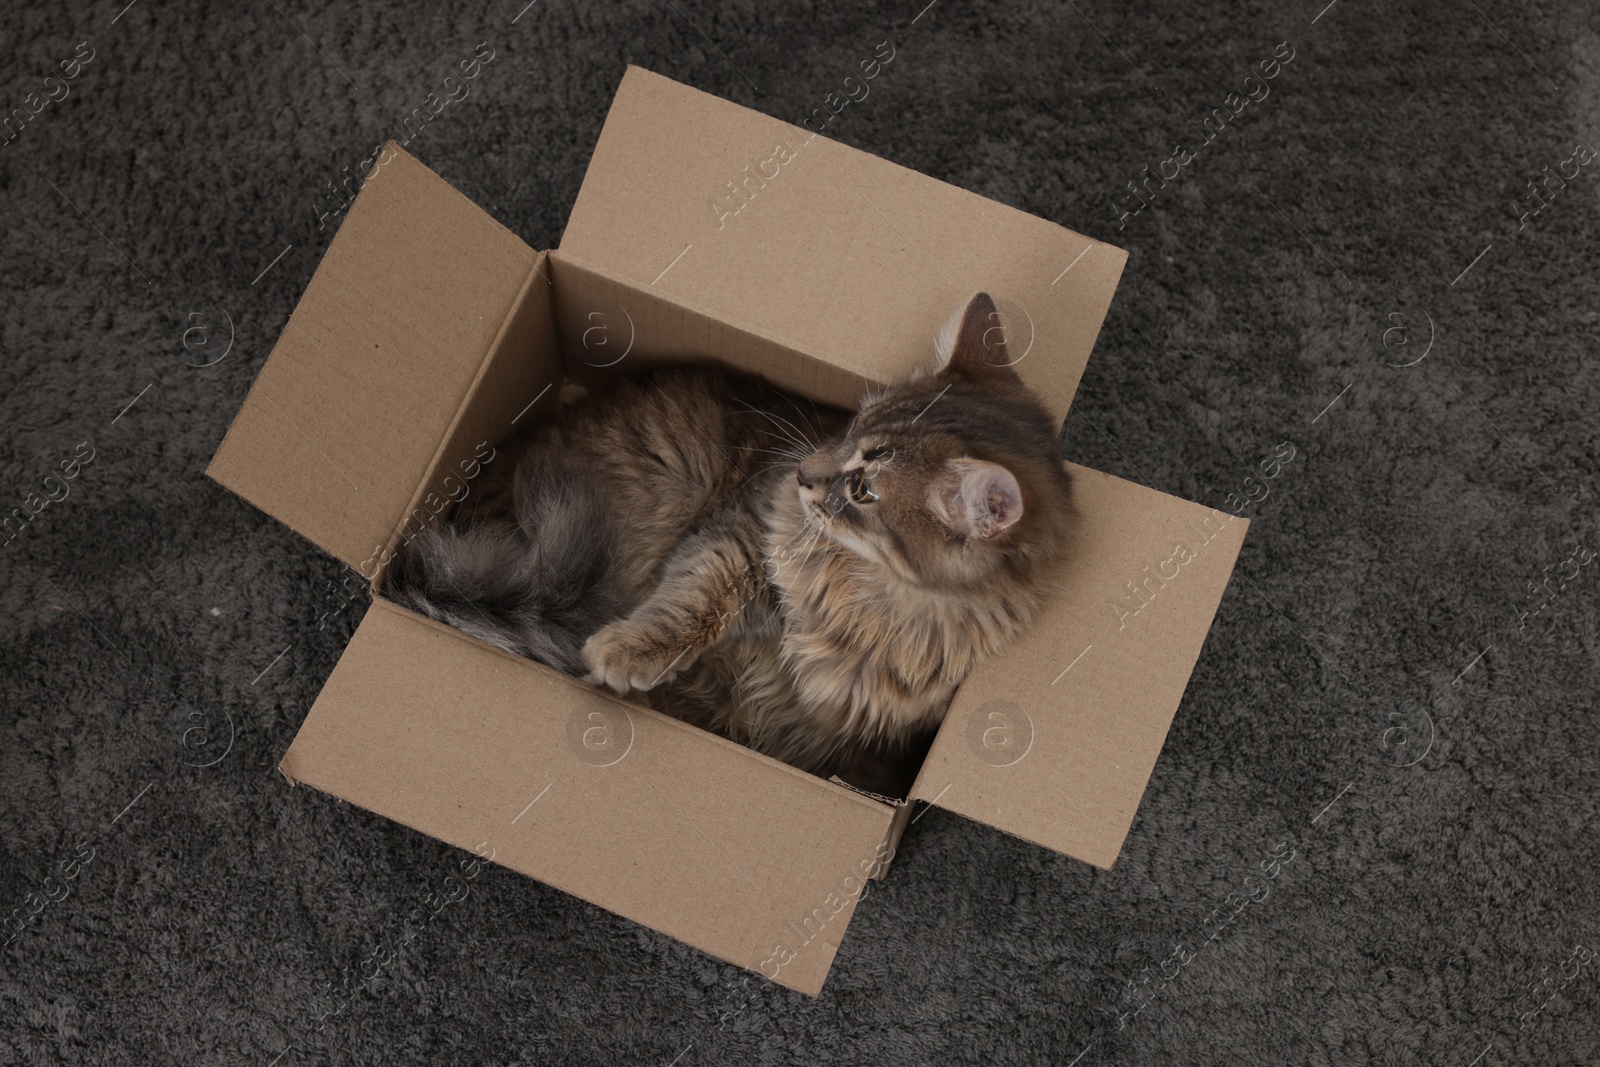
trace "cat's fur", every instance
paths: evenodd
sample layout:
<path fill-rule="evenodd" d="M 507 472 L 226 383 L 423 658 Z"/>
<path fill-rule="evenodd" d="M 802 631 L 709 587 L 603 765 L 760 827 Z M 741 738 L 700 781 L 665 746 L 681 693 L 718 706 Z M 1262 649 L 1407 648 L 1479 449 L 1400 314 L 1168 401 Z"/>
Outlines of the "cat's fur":
<path fill-rule="evenodd" d="M 831 775 L 871 751 L 880 757 L 937 727 L 956 688 L 977 661 L 1002 649 L 1028 626 L 1048 591 L 1071 524 L 1070 487 L 1052 417 L 1009 366 L 994 302 L 980 292 L 940 335 L 934 364 L 913 380 L 866 398 L 854 416 L 823 409 L 752 379 L 702 369 L 658 369 L 563 410 L 522 447 L 506 491 L 490 492 L 448 527 L 421 534 L 390 566 L 383 590 L 393 599 L 516 653 L 536 658 L 807 770 Z"/>

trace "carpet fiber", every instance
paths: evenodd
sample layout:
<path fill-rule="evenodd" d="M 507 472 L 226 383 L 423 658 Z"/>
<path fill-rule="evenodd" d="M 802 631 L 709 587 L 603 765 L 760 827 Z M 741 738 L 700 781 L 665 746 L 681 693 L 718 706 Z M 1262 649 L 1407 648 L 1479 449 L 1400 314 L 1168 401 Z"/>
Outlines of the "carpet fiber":
<path fill-rule="evenodd" d="M 5 114 L 20 108 L 0 155 L 6 224 L 0 240 L 0 497 L 31 515 L 0 557 L 0 1045 L 4 1064 L 993 1064 L 1593 1064 L 1600 1061 L 1594 698 L 1600 658 L 1596 267 L 1600 20 L 1588 4 L 1457 0 L 1173 4 L 1154 12 L 1109 3 L 703 4 L 178 2 L 112 2 L 9 9 L 0 30 Z M 627 61 L 793 121 L 818 106 L 885 39 L 897 55 L 827 135 L 1131 250 L 1127 270 L 1066 428 L 1070 459 L 1221 508 L 1237 493 L 1254 523 L 1119 863 L 1103 872 L 936 810 L 913 825 L 889 878 L 862 902 L 821 998 L 809 1000 L 509 871 L 491 867 L 431 920 L 406 922 L 457 867 L 458 851 L 310 789 L 290 790 L 274 769 L 365 609 L 341 590 L 345 569 L 201 473 L 337 227 L 330 188 L 482 42 L 495 56 L 409 149 L 535 247 L 554 247 Z M 1267 480 L 1257 464 L 1286 443 L 1295 457 Z"/>

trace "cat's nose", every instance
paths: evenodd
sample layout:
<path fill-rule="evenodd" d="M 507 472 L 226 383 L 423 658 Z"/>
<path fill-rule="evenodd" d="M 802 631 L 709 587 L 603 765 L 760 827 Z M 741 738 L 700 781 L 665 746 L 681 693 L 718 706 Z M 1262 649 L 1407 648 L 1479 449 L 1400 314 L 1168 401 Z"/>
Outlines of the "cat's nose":
<path fill-rule="evenodd" d="M 797 481 L 800 486 L 808 489 L 813 488 L 814 484 L 812 480 L 808 476 L 803 464 L 798 464 L 796 470 Z"/>

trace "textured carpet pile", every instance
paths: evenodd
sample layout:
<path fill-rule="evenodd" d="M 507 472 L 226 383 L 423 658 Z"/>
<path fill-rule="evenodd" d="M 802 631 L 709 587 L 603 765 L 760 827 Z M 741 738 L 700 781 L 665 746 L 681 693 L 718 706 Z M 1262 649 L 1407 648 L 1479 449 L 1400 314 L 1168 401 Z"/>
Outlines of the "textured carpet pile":
<path fill-rule="evenodd" d="M 0 506 L 43 505 L 0 554 L 0 982 L 0 1063 L 9 1064 L 1168 1064 L 1600 1064 L 1600 911 L 1596 900 L 1600 546 L 1596 245 L 1600 225 L 1600 21 L 1591 4 L 1470 0 L 1134 5 L 1093 2 L 709 4 L 190 2 L 102 2 L 9 8 L 0 24 L 0 112 L 14 117 L 0 152 Z M 811 1001 L 504 869 L 486 868 L 462 898 L 423 922 L 460 852 L 309 789 L 290 790 L 274 769 L 366 606 L 343 591 L 344 568 L 201 473 L 336 229 L 330 187 L 483 43 L 494 57 L 409 149 L 535 247 L 556 246 L 623 67 L 630 61 L 791 121 L 819 106 L 885 40 L 896 56 L 827 135 L 1130 250 L 1128 267 L 1066 429 L 1070 459 L 1222 508 L 1237 493 L 1255 521 L 1119 863 L 1105 873 L 936 810 L 914 824 L 889 878 L 861 903 L 822 997 Z M 1295 458 L 1266 480 L 1257 463 L 1286 444 Z"/>

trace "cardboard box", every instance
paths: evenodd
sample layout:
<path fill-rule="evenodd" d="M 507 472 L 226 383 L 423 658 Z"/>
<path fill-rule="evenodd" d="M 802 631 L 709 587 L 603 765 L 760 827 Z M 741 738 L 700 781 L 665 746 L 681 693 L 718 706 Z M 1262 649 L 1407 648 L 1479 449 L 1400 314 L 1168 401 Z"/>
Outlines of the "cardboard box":
<path fill-rule="evenodd" d="M 980 288 L 998 297 L 1020 373 L 1064 418 L 1126 259 L 1124 251 L 639 69 L 629 68 L 614 101 L 558 251 L 536 252 L 392 143 L 369 176 L 208 470 L 215 479 L 372 579 L 400 538 L 465 494 L 496 442 L 553 411 L 564 375 L 593 384 L 645 360 L 711 357 L 817 399 L 852 408 L 864 387 L 902 379 L 930 353 L 932 334 L 956 305 Z M 866 877 L 881 873 L 910 811 L 797 770 L 375 598 L 281 763 L 283 774 L 554 886 L 807 994 L 819 993 Z M 1246 522 L 1093 470 L 1076 468 L 1081 523 L 1064 591 L 1014 649 L 979 666 L 961 688 L 910 795 L 1102 868 L 1114 863 L 1236 560 Z"/>

